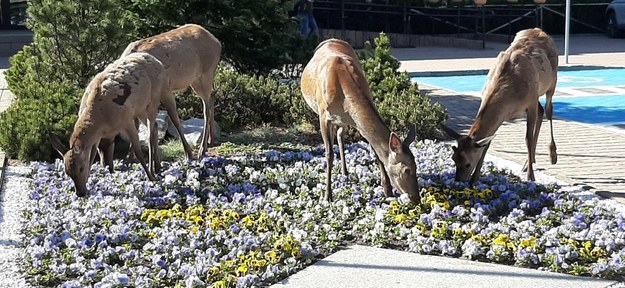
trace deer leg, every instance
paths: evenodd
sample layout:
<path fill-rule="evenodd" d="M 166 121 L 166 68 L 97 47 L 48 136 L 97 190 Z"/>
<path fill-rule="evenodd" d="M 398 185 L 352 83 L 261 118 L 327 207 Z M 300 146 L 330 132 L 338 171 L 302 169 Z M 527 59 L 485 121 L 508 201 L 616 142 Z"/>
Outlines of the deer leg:
<path fill-rule="evenodd" d="M 527 180 L 531 181 L 535 181 L 534 173 L 533 168 L 533 160 L 535 157 L 535 151 L 533 145 L 535 142 L 535 137 L 537 136 L 534 131 L 536 125 L 538 110 L 539 109 L 535 106 L 527 108 L 527 116 L 526 139 L 526 144 L 528 152 L 528 156 L 527 161 L 528 165 L 527 174 Z"/>
<path fill-rule="evenodd" d="M 187 160 L 191 160 L 193 157 L 191 148 L 187 141 L 181 126 L 181 122 L 178 115 L 175 101 L 174 96 L 170 91 L 166 91 L 170 94 L 161 98 L 161 103 L 166 109 L 170 118 L 180 137 L 185 153 Z"/>
<path fill-rule="evenodd" d="M 101 162 L 104 167 L 108 167 L 108 169 L 112 174 L 113 172 L 113 166 L 114 148 L 114 144 L 115 138 L 114 137 L 111 139 L 102 139 L 100 140 L 100 144 L 98 145 L 99 155 L 101 159 Z"/>
<path fill-rule="evenodd" d="M 141 145 L 140 147 L 138 132 L 134 125 L 129 125 L 126 129 L 126 134 L 130 141 L 132 145 L 134 153 L 147 175 L 150 181 L 156 181 L 156 179 L 152 173 L 148 168 L 143 154 L 141 150 Z"/>
<path fill-rule="evenodd" d="M 208 150 L 208 146 L 217 146 L 215 126 L 212 125 L 214 121 L 214 104 L 211 93 L 212 93 L 212 87 L 214 79 L 214 74 L 207 73 L 196 79 L 194 83 L 191 85 L 194 90 L 202 100 L 204 117 L 204 125 L 202 135 L 202 142 L 200 146 L 199 158 L 203 157 Z"/>
<path fill-rule="evenodd" d="M 160 163 L 156 163 L 156 155 L 158 148 L 158 137 L 156 123 L 155 119 L 147 119 L 147 124 L 149 136 L 148 147 L 148 153 L 149 157 L 148 164 L 150 171 L 154 174 L 160 172 Z"/>
<path fill-rule="evenodd" d="M 385 167 L 383 163 L 380 159 L 376 152 L 374 150 L 375 158 L 376 156 L 376 161 L 379 167 L 380 173 L 381 185 L 386 196 L 388 197 L 392 197 L 393 195 L 392 187 L 390 179 L 385 169 Z"/>
<path fill-rule="evenodd" d="M 478 161 L 474 171 L 469 182 L 469 186 L 472 187 L 474 183 L 476 183 L 479 178 L 481 172 L 481 168 L 483 164 L 484 159 L 490 145 L 490 143 L 488 143 L 483 149 L 482 153 L 479 160 Z"/>
<path fill-rule="evenodd" d="M 333 161 L 334 155 L 332 148 L 333 144 L 332 133 L 332 124 L 324 118 L 325 112 L 320 111 L 320 128 L 325 148 L 326 159 L 327 163 L 326 180 L 326 190 L 324 198 L 328 201 L 332 202 L 333 201 L 331 181 Z"/>
<path fill-rule="evenodd" d="M 345 159 L 344 143 L 343 140 L 344 126 L 339 126 L 337 130 L 337 140 L 339 148 L 341 163 L 342 173 L 345 177 L 348 175 L 346 162 Z"/>
<path fill-rule="evenodd" d="M 535 126 L 533 132 L 534 130 L 534 135 L 532 144 L 532 148 L 531 148 L 534 153 L 532 160 L 531 158 L 532 163 L 536 163 L 535 157 L 535 153 L 542 123 L 543 116 L 544 114 L 544 110 L 540 102 L 537 102 L 537 116 Z M 527 160 L 526 160 L 522 169 L 523 172 L 526 172 L 528 167 L 528 163 L 529 159 Z"/>
<path fill-rule="evenodd" d="M 91 147 L 90 155 L 89 166 L 90 166 L 94 163 L 96 155 L 97 155 L 97 149 L 99 145 L 99 142 L 95 144 Z"/>
<path fill-rule="evenodd" d="M 136 158 L 134 152 L 134 150 L 132 142 L 128 144 L 130 145 L 129 146 L 128 151 L 126 157 L 126 162 L 131 163 L 135 162 Z M 141 122 L 139 119 L 135 119 L 134 121 L 135 125 L 135 128 L 138 132 Z"/>
<path fill-rule="evenodd" d="M 551 138 L 549 146 L 549 154 L 551 162 L 551 164 L 556 164 L 557 162 L 557 149 L 553 134 L 553 123 L 552 125 L 553 110 L 552 97 L 555 92 L 555 84 L 554 87 L 548 91 L 547 90 L 546 97 L 546 114 L 548 121 L 549 119 L 550 127 L 550 136 Z"/>

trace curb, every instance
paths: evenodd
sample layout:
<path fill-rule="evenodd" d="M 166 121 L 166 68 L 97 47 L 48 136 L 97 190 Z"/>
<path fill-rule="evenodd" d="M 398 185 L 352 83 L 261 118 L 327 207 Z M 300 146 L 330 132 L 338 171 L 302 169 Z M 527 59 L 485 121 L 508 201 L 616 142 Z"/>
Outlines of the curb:
<path fill-rule="evenodd" d="M 0 195 L 3 191 L 4 183 L 4 177 L 6 168 L 7 160 L 7 159 L 4 154 L 0 150 Z"/>

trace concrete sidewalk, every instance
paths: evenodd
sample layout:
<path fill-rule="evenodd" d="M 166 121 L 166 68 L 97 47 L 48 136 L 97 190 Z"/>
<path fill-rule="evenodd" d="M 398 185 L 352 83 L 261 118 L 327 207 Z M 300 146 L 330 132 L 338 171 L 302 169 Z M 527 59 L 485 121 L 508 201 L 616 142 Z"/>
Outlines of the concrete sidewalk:
<path fill-rule="evenodd" d="M 336 287 L 347 288 L 389 287 L 398 288 L 444 288 L 448 287 L 477 288 L 487 287 L 492 288 L 541 288 L 567 287 L 584 288 L 622 287 L 618 282 L 535 270 L 445 257 L 426 255 L 400 251 L 356 245 L 347 248 L 329 256 L 272 286 L 274 288 L 289 287 L 306 288 L 332 288 Z"/>

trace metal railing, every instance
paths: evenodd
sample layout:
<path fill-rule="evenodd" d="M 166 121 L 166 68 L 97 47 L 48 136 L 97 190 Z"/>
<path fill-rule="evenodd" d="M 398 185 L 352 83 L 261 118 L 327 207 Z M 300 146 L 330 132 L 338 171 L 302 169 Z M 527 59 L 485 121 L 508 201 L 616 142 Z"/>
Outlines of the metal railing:
<path fill-rule="evenodd" d="M 564 13 L 557 10 L 564 9 L 564 5 L 558 4 L 536 4 L 485 5 L 479 7 L 472 5 L 460 5 L 441 7 L 417 7 L 405 5 L 392 5 L 348 2 L 344 0 L 332 1 L 315 0 L 315 14 L 321 28 L 363 31 L 379 31 L 410 34 L 437 34 L 470 33 L 480 36 L 497 33 L 510 35 L 521 29 L 532 27 L 543 27 L 543 20 L 546 14 L 552 14 L 548 17 L 561 17 L 564 21 Z M 594 32 L 605 32 L 604 28 L 571 17 L 571 21 Z M 596 9 L 603 9 L 608 3 L 599 3 L 591 4 L 585 3 L 582 7 L 595 6 L 603 6 Z"/>

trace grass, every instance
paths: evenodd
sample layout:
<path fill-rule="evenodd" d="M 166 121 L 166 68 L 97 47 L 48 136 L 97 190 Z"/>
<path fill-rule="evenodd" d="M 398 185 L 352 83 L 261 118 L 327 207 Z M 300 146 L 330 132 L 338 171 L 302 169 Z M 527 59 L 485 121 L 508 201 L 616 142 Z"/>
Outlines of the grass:
<path fill-rule="evenodd" d="M 294 127 L 280 127 L 264 125 L 257 127 L 250 127 L 228 133 L 223 133 L 221 137 L 219 146 L 209 148 L 208 154 L 212 156 L 221 155 L 232 155 L 257 154 L 263 151 L 275 150 L 280 151 L 304 149 L 309 149 L 323 144 L 320 134 L 312 125 L 302 125 Z M 175 161 L 184 159 L 184 151 L 180 140 L 176 139 L 167 141 L 160 145 L 161 157 L 162 161 Z M 195 156 L 198 152 L 198 147 L 192 147 Z M 143 149 L 147 152 L 147 146 Z"/>

